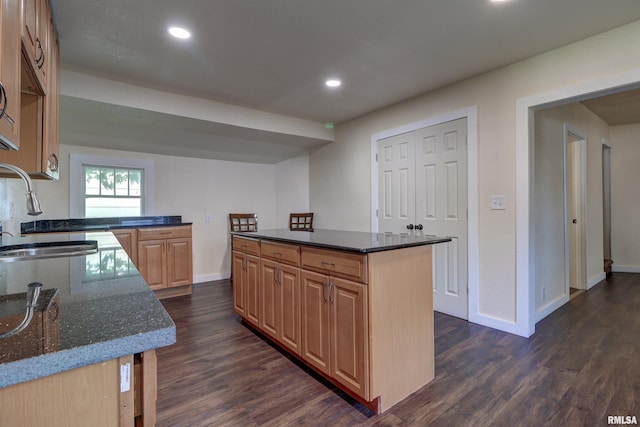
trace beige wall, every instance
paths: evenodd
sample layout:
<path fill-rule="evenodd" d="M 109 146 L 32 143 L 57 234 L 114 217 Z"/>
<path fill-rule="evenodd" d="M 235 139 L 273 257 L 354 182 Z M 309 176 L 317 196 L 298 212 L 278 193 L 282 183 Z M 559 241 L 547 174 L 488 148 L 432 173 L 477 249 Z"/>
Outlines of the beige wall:
<path fill-rule="evenodd" d="M 615 126 L 611 128 L 611 168 L 612 254 L 614 271 L 640 272 L 640 132 L 640 124 L 623 126 Z"/>
<path fill-rule="evenodd" d="M 535 304 L 538 320 L 569 299 L 565 287 L 565 235 L 564 186 L 564 147 L 565 125 L 584 134 L 587 142 L 586 224 L 587 262 L 587 283 L 590 287 L 604 278 L 603 263 L 602 157 L 602 139 L 609 139 L 609 126 L 581 104 L 575 103 L 559 107 L 542 110 L 535 113 L 534 178 L 534 198 L 532 204 L 532 212 L 534 235 L 534 249 Z M 544 286 L 546 296 L 543 301 L 541 290 Z"/>
<path fill-rule="evenodd" d="M 181 215 L 184 221 L 193 223 L 193 254 L 194 280 L 198 282 L 228 277 L 230 273 L 230 259 L 227 216 L 229 212 L 258 212 L 260 228 L 271 228 L 288 224 L 288 213 L 294 210 L 308 210 L 308 173 L 307 160 L 305 156 L 274 165 L 231 162 L 115 151 L 67 145 L 61 145 L 61 176 L 58 182 L 36 181 L 35 187 L 41 201 L 44 213 L 36 219 L 69 218 L 69 180 L 68 169 L 70 152 L 114 157 L 123 156 L 153 160 L 155 167 L 155 215 Z M 22 207 L 24 196 L 21 192 L 22 181 L 17 181 L 7 186 L 0 181 L 0 197 L 7 187 L 16 194 L 1 200 L 13 200 Z M 16 214 L 15 223 L 31 220 L 26 215 L 26 209 L 22 208 L 23 212 Z M 212 223 L 204 223 L 205 213 L 212 214 Z M 1 220 L 8 220 L 3 208 Z"/>
<path fill-rule="evenodd" d="M 624 72 L 637 71 L 640 66 L 640 21 L 609 32 L 477 77 L 403 102 L 336 126 L 336 141 L 312 152 L 309 161 L 311 209 L 318 214 L 318 226 L 330 228 L 368 230 L 370 226 L 370 139 L 372 134 L 413 122 L 471 106 L 478 105 L 478 174 L 477 179 L 479 203 L 479 272 L 469 272 L 478 275 L 479 297 L 477 311 L 483 319 L 499 322 L 507 329 L 517 321 L 516 266 L 516 186 L 515 150 L 516 128 L 515 116 L 517 99 Z M 489 211 L 489 197 L 493 194 L 506 194 L 507 211 Z"/>

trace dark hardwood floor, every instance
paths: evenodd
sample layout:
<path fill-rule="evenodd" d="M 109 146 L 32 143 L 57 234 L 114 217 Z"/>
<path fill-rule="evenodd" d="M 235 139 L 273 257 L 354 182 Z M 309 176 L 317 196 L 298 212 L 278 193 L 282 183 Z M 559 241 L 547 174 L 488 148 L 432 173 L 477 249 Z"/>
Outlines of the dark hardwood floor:
<path fill-rule="evenodd" d="M 537 324 L 535 335 L 527 339 L 435 313 L 436 379 L 380 416 L 373 416 L 287 357 L 243 324 L 233 312 L 229 280 L 195 285 L 191 296 L 162 301 L 177 325 L 177 344 L 158 350 L 158 426 L 368 426 L 606 426 L 608 415 L 633 415 L 640 421 L 640 274 L 614 273 L 611 278 L 578 295 L 558 310 Z"/>

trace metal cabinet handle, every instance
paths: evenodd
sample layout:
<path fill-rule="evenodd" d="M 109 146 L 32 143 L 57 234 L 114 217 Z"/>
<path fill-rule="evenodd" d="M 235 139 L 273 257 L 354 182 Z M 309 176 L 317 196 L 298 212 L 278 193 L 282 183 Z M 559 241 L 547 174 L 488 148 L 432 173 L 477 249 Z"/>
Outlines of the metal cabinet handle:
<path fill-rule="evenodd" d="M 49 162 L 49 168 L 51 172 L 57 172 L 59 167 L 59 165 L 58 156 L 54 153 L 52 153 L 49 157 L 48 164 Z M 53 158 L 53 162 L 52 160 Z"/>
<path fill-rule="evenodd" d="M 335 263 L 333 263 L 325 261 L 321 261 L 321 265 L 332 267 L 335 267 Z"/>
<path fill-rule="evenodd" d="M 324 302 L 327 302 L 328 300 L 328 299 L 325 295 L 325 289 L 327 286 L 326 279 L 323 279 L 323 287 L 322 294 Z"/>
<path fill-rule="evenodd" d="M 330 303 L 332 304 L 334 303 L 333 290 L 334 286 L 333 282 L 330 282 L 329 287 L 329 291 L 328 291 Z"/>
<path fill-rule="evenodd" d="M 6 114 L 6 110 L 8 102 L 5 88 L 4 87 L 0 81 L 0 97 L 2 98 L 1 103 L 2 101 L 2 110 L 0 110 L 0 119 L 2 119 Z"/>
<path fill-rule="evenodd" d="M 38 67 L 38 69 L 42 69 L 43 66 L 45 61 L 45 53 L 41 42 L 38 37 L 37 39 L 36 37 L 36 45 L 40 52 L 40 54 L 36 60 L 35 59 L 36 64 Z"/>
<path fill-rule="evenodd" d="M 243 255 L 242 264 L 242 269 L 246 271 L 247 269 L 247 259 L 246 255 Z"/>

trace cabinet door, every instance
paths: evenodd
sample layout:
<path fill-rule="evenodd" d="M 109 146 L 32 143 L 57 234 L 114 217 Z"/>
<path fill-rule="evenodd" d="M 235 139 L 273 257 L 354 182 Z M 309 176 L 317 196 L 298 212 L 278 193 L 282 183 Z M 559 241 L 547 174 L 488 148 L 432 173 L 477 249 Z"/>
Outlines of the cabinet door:
<path fill-rule="evenodd" d="M 260 290 L 261 301 L 260 320 L 259 325 L 261 330 L 275 339 L 279 339 L 280 331 L 280 299 L 279 272 L 278 264 L 273 261 L 261 259 L 261 277 Z"/>
<path fill-rule="evenodd" d="M 234 311 L 241 316 L 245 316 L 246 308 L 246 274 L 244 269 L 245 261 L 247 255 L 241 252 L 233 251 L 232 256 L 233 291 Z"/>
<path fill-rule="evenodd" d="M 257 326 L 259 325 L 260 311 L 260 260 L 257 256 L 247 255 L 247 260 L 245 264 L 246 271 L 246 319 Z"/>
<path fill-rule="evenodd" d="M 49 25 L 48 71 L 47 80 L 48 84 L 47 95 L 45 99 L 44 112 L 44 124 L 41 163 L 40 167 L 42 171 L 47 177 L 58 180 L 59 176 L 59 46 L 55 27 L 52 20 Z"/>
<path fill-rule="evenodd" d="M 283 345 L 296 354 L 300 355 L 301 351 L 301 330 L 300 307 L 300 269 L 293 267 L 280 264 L 280 283 L 279 287 L 280 293 L 280 336 L 279 340 Z"/>
<path fill-rule="evenodd" d="M 4 108 L 4 113 L 0 119 L 0 139 L 18 148 L 20 144 L 19 138 L 20 130 L 20 70 L 21 64 L 20 41 L 21 6 L 19 1 L 9 0 L 0 0 L 0 82 L 6 95 L 0 98 L 0 112 Z"/>
<path fill-rule="evenodd" d="M 166 241 L 167 283 L 167 287 L 183 286 L 192 284 L 192 239 L 170 239 Z"/>
<path fill-rule="evenodd" d="M 330 286 L 329 301 L 331 313 L 331 334 L 332 340 L 331 345 L 332 355 L 331 376 L 337 381 L 358 395 L 368 399 L 368 349 L 367 345 L 368 335 L 368 324 L 366 303 L 367 299 L 367 286 L 339 278 L 330 277 Z"/>
<path fill-rule="evenodd" d="M 114 230 L 113 233 L 116 238 L 131 260 L 136 266 L 138 265 L 137 254 L 137 234 L 136 229 L 131 229 L 127 230 Z"/>
<path fill-rule="evenodd" d="M 327 375 L 331 375 L 330 362 L 330 342 L 329 335 L 330 331 L 328 295 L 327 297 L 328 276 L 323 275 L 306 271 L 301 272 L 302 292 L 302 319 L 303 339 L 302 356 L 305 361 L 320 371 Z"/>
<path fill-rule="evenodd" d="M 165 246 L 165 241 L 161 240 L 138 241 L 138 268 L 142 276 L 153 290 L 165 288 L 167 283 L 166 279 L 166 275 Z"/>

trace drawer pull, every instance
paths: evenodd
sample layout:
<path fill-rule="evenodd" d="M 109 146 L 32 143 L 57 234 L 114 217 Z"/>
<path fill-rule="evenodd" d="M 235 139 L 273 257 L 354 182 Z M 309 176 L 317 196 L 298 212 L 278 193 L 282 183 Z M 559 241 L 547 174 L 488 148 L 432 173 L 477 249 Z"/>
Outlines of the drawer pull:
<path fill-rule="evenodd" d="M 280 252 L 274 252 L 273 255 L 275 256 L 282 257 L 282 253 Z"/>
<path fill-rule="evenodd" d="M 333 282 L 330 281 L 329 286 L 329 290 L 328 292 L 329 296 L 329 300 L 332 305 L 334 303 L 333 290 L 334 286 Z"/>
<path fill-rule="evenodd" d="M 164 232 L 160 232 L 160 234 L 164 235 L 168 235 L 172 233 L 171 231 L 162 231 Z"/>
<path fill-rule="evenodd" d="M 335 267 L 335 263 L 333 263 L 325 261 L 321 261 L 321 265 L 332 267 Z"/>

